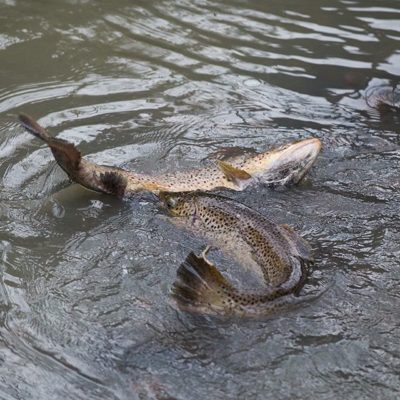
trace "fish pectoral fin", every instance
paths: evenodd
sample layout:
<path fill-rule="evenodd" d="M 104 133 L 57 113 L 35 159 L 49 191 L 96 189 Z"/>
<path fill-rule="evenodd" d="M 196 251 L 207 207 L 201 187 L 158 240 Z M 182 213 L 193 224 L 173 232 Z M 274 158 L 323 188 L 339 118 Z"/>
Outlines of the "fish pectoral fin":
<path fill-rule="evenodd" d="M 228 181 L 233 182 L 238 185 L 240 181 L 243 181 L 251 179 L 252 177 L 250 174 L 243 170 L 233 166 L 230 164 L 224 161 L 218 160 L 217 163 L 218 166 L 225 176 Z"/>
<path fill-rule="evenodd" d="M 293 252 L 295 257 L 296 257 L 303 262 L 310 263 L 313 261 L 313 257 L 311 249 L 309 243 L 300 236 L 296 232 L 292 227 L 286 224 L 282 224 L 278 226 L 278 227 L 282 233 L 288 240 Z"/>
<path fill-rule="evenodd" d="M 293 228 L 290 225 L 286 224 L 281 224 L 280 226 L 284 229 L 290 233 L 291 233 L 295 232 Z"/>

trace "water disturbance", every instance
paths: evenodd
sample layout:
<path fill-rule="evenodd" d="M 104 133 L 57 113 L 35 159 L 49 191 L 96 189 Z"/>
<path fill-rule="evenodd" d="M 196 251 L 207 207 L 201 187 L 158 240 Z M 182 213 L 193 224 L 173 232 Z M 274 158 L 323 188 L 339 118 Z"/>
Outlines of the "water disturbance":
<path fill-rule="evenodd" d="M 316 2 L 237 0 L 164 1 L 0 0 L 0 399 L 108 399 L 291 399 L 296 398 L 397 399 L 400 385 L 399 203 L 400 134 L 399 91 L 400 67 L 400 2 L 389 0 L 320 1 Z M 24 131 L 16 119 L 20 111 L 34 116 L 56 136 L 75 143 L 91 161 L 144 173 L 160 174 L 203 167 L 207 160 L 254 152 L 311 136 L 321 139 L 324 148 L 306 180 L 292 189 L 274 191 L 262 184 L 240 192 L 220 191 L 281 223 L 290 224 L 314 247 L 315 268 L 299 297 L 299 304 L 265 319 L 231 319 L 195 316 L 176 310 L 169 300 L 178 267 L 192 249 L 198 254 L 207 243 L 170 222 L 151 195 L 142 194 L 124 201 L 70 184 L 44 144 Z M 214 251 L 211 258 L 230 279 L 236 279 L 228 256 Z M 384 98 L 390 106 L 378 106 Z"/>

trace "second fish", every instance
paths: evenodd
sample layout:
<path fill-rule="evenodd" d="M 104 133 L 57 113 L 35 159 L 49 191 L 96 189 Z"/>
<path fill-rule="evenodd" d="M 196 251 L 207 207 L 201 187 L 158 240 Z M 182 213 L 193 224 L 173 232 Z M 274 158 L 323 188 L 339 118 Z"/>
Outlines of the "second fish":
<path fill-rule="evenodd" d="M 232 255 L 244 265 L 258 271 L 264 279 L 266 286 L 257 290 L 241 290 L 234 287 L 205 256 L 207 249 L 200 257 L 191 252 L 178 271 L 178 278 L 173 287 L 173 294 L 179 306 L 192 311 L 242 315 L 253 315 L 268 314 L 283 303 L 278 301 L 289 294 L 297 294 L 304 284 L 307 274 L 307 266 L 312 260 L 311 251 L 306 241 L 287 225 L 278 225 L 256 211 L 240 203 L 224 197 L 199 193 L 185 194 L 165 193 L 160 196 L 172 216 L 182 221 L 187 228 L 203 235 L 212 243 Z"/>

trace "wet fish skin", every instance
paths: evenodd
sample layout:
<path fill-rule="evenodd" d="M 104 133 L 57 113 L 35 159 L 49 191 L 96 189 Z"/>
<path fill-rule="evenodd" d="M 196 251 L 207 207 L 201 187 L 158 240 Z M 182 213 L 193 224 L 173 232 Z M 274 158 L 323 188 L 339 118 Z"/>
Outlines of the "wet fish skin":
<path fill-rule="evenodd" d="M 240 290 L 236 289 L 218 270 L 214 264 L 210 263 L 207 259 L 192 252 L 191 251 L 185 260 L 178 269 L 177 274 L 177 279 L 174 284 L 172 290 L 172 294 L 180 308 L 193 312 L 212 313 L 230 315 L 237 315 L 264 314 L 272 312 L 278 306 L 273 301 L 291 293 L 287 289 L 281 288 L 268 288 L 262 291 Z"/>
<path fill-rule="evenodd" d="M 248 244 L 259 267 L 262 271 L 267 286 L 259 290 L 237 290 L 204 255 L 199 257 L 192 252 L 178 269 L 177 278 L 173 288 L 173 295 L 180 306 L 230 314 L 266 313 L 271 311 L 275 306 L 274 300 L 286 295 L 297 294 L 304 284 L 307 274 L 307 264 L 312 261 L 311 251 L 306 241 L 286 225 L 277 225 L 261 214 L 240 203 L 224 197 L 199 193 L 184 194 L 168 193 L 162 193 L 161 198 L 172 216 L 184 218 L 194 231 L 198 228 L 210 238 L 228 236 L 234 241 L 244 240 Z"/>
<path fill-rule="evenodd" d="M 42 140 L 48 145 L 52 152 L 55 159 L 59 165 L 67 174 L 71 180 L 89 189 L 110 194 L 123 195 L 127 184 L 126 179 L 119 168 L 101 166 L 91 162 L 82 158 L 80 152 L 73 144 L 62 139 L 52 137 L 49 133 L 32 118 L 25 114 L 20 114 L 19 119 L 23 127 L 29 132 Z"/>
<path fill-rule="evenodd" d="M 291 143 L 273 150 L 240 160 L 235 159 L 228 163 L 223 162 L 196 170 L 171 173 L 155 176 L 147 175 L 124 170 L 120 168 L 99 165 L 82 158 L 81 153 L 72 143 L 53 137 L 31 117 L 25 114 L 20 114 L 19 119 L 22 125 L 26 130 L 44 141 L 50 148 L 56 160 L 72 181 L 76 182 L 89 189 L 122 197 L 140 191 L 150 191 L 157 194 L 161 191 L 178 192 L 188 192 L 196 190 L 210 191 L 217 188 L 225 188 L 238 191 L 258 182 L 279 186 L 298 183 L 307 173 L 315 161 L 321 149 L 321 143 L 319 139 L 313 138 Z"/>

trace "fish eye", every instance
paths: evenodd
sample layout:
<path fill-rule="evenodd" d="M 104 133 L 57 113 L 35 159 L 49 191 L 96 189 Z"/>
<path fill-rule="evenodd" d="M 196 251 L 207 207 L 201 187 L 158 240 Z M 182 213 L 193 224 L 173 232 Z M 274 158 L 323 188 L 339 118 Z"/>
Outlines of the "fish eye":
<path fill-rule="evenodd" d="M 169 208 L 169 209 L 174 207 L 176 205 L 177 201 L 176 199 L 172 198 L 168 198 L 166 202 L 167 208 Z"/>

